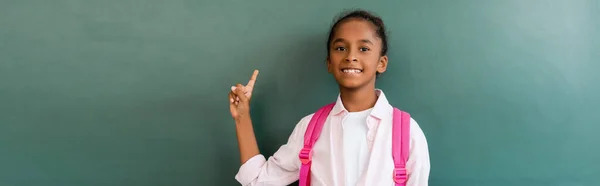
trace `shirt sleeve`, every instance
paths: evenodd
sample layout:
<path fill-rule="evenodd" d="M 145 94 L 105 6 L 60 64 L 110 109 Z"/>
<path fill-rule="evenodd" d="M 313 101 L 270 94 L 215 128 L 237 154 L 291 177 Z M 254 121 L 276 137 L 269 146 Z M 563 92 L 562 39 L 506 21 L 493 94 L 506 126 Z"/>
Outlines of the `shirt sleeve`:
<path fill-rule="evenodd" d="M 260 154 L 253 157 L 241 165 L 235 178 L 242 186 L 259 186 L 282 185 L 288 185 L 298 180 L 299 178 L 299 170 L 301 162 L 298 157 L 298 153 L 303 145 L 304 134 L 313 113 L 301 119 L 299 123 L 295 127 L 286 144 L 282 145 L 272 156 L 267 159 L 266 160 L 264 155 Z"/>
<path fill-rule="evenodd" d="M 407 186 L 427 186 L 430 172 L 430 163 L 428 147 L 427 141 L 425 136 L 422 130 L 414 119 L 411 118 L 410 135 L 411 135 L 410 146 L 409 158 L 407 164 L 407 169 L 409 169 L 409 177 L 407 181 Z"/>

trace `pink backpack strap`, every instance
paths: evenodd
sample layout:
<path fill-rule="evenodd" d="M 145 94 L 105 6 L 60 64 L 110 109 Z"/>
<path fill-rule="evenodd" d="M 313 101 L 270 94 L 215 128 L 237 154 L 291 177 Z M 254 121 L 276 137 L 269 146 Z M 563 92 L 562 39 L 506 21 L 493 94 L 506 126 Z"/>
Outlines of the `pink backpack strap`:
<path fill-rule="evenodd" d="M 312 149 L 315 143 L 319 137 L 322 130 L 324 124 L 328 116 L 335 104 L 334 102 L 323 107 L 316 112 L 312 117 L 309 123 L 305 132 L 304 139 L 304 148 L 300 150 L 299 156 L 301 163 L 299 182 L 299 186 L 310 186 L 310 172 L 312 160 Z"/>
<path fill-rule="evenodd" d="M 394 169 L 393 178 L 396 186 L 405 186 L 408 178 L 407 173 L 406 167 L 406 163 L 408 159 L 409 154 L 410 132 L 410 115 L 406 112 L 400 110 L 394 107 L 393 118 L 392 141 L 392 153 L 394 164 Z"/>

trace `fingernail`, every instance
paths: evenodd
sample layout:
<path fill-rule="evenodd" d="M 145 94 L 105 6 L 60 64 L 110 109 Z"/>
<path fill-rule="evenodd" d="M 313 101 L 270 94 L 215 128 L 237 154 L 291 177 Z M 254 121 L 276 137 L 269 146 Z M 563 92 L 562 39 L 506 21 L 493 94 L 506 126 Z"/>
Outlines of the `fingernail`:
<path fill-rule="evenodd" d="M 234 86 L 232 86 L 231 89 L 233 91 L 235 91 L 236 87 Z"/>
<path fill-rule="evenodd" d="M 233 103 L 233 98 L 230 98 L 230 102 Z"/>

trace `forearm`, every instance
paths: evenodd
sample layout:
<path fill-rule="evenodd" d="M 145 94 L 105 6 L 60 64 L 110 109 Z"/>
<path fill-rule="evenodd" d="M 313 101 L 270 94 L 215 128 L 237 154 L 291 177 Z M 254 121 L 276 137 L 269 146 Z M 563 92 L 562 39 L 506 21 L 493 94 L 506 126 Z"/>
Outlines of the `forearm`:
<path fill-rule="evenodd" d="M 244 116 L 236 120 L 236 127 L 238 142 L 240 153 L 241 162 L 243 165 L 246 161 L 260 153 L 258 147 L 257 143 L 253 129 L 252 122 L 250 116 Z"/>
<path fill-rule="evenodd" d="M 235 119 L 237 132 L 240 148 L 242 164 L 235 178 L 242 185 L 289 185 L 298 179 L 300 161 L 298 157 L 299 152 L 303 144 L 303 139 L 306 126 L 311 117 L 303 118 L 295 127 L 286 144 L 282 145 L 273 155 L 266 158 L 260 154 L 253 131 L 250 118 L 238 117 L 241 119 Z"/>

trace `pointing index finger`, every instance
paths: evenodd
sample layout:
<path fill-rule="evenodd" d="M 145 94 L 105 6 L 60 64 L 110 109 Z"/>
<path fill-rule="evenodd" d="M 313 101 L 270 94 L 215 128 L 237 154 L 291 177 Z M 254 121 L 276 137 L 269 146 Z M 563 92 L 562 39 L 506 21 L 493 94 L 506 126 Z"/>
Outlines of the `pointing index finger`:
<path fill-rule="evenodd" d="M 253 74 L 250 79 L 247 85 L 247 87 L 253 87 L 256 81 L 257 77 L 259 73 L 259 71 L 258 70 L 254 70 Z"/>

